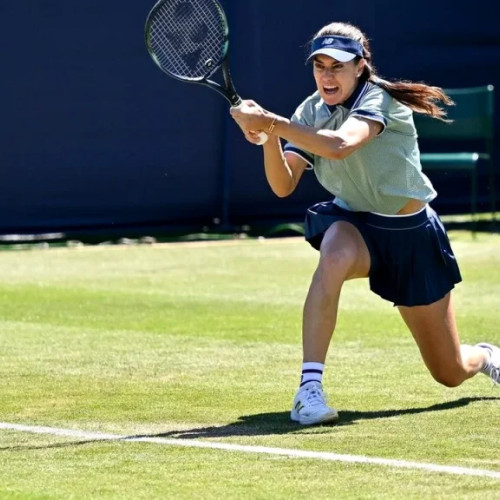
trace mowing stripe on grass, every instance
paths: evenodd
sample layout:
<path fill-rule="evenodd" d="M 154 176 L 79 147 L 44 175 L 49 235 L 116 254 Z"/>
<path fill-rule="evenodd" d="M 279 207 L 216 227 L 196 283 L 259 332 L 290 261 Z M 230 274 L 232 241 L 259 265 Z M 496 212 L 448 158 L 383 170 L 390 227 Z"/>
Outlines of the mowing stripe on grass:
<path fill-rule="evenodd" d="M 59 428 L 36 426 L 32 426 L 0 422 L 0 429 L 39 434 L 79 438 L 91 441 L 117 441 L 140 442 L 171 446 L 179 446 L 193 448 L 202 448 L 247 453 L 251 453 L 284 456 L 294 458 L 301 458 L 390 467 L 424 470 L 431 472 L 469 476 L 476 476 L 500 479 L 500 471 L 494 471 L 482 469 L 414 462 L 401 460 L 326 452 L 320 452 L 259 446 L 253 446 L 180 439 L 168 439 L 156 437 L 140 436 L 128 436 Z"/>

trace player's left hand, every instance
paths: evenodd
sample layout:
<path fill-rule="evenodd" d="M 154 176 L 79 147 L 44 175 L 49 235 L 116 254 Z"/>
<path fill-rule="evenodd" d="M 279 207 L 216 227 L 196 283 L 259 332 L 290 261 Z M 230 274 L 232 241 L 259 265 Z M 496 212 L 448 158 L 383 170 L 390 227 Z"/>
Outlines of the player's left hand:
<path fill-rule="evenodd" d="M 248 132 L 253 131 L 265 130 L 268 126 L 268 122 L 270 121 L 269 114 L 262 107 L 252 100 L 245 100 L 238 106 L 230 108 L 230 114 L 247 136 Z"/>

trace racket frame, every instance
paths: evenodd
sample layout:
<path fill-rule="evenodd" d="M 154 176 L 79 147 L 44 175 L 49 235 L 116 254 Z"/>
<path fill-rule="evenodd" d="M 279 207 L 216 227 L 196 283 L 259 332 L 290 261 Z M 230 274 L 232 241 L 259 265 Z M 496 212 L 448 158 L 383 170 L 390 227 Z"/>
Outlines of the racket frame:
<path fill-rule="evenodd" d="M 156 13 L 163 5 L 172 0 L 159 0 L 150 11 L 146 20 L 144 34 L 146 47 L 152 59 L 161 70 L 169 76 L 177 80 L 188 83 L 193 83 L 205 86 L 215 91 L 225 98 L 233 108 L 241 105 L 242 101 L 235 88 L 231 75 L 229 64 L 229 27 L 227 17 L 220 3 L 216 0 L 210 0 L 218 11 L 223 24 L 223 44 L 221 52 L 222 56 L 218 62 L 214 62 L 212 68 L 208 70 L 205 75 L 198 77 L 183 77 L 167 70 L 161 63 L 152 46 L 151 39 L 151 27 L 154 21 Z M 219 70 L 221 70 L 224 84 L 224 86 L 210 78 Z M 268 135 L 264 132 L 259 132 L 260 139 L 259 144 L 262 145 L 267 141 Z"/>
<path fill-rule="evenodd" d="M 161 9 L 163 5 L 172 0 L 159 0 L 152 8 L 147 17 L 144 31 L 144 35 L 146 47 L 152 59 L 161 70 L 169 76 L 180 81 L 190 83 L 194 83 L 206 86 L 214 90 L 224 97 L 229 102 L 231 106 L 238 106 L 241 102 L 241 97 L 237 94 L 230 72 L 228 56 L 229 46 L 229 28 L 226 15 L 220 3 L 216 0 L 210 0 L 214 5 L 218 11 L 223 24 L 223 39 L 224 41 L 221 52 L 222 56 L 220 60 L 214 63 L 212 68 L 208 70 L 205 75 L 198 77 L 183 77 L 169 71 L 162 65 L 152 46 L 151 39 L 151 27 L 155 19 L 157 11 Z M 219 69 L 222 71 L 224 86 L 210 78 L 219 70 Z"/>

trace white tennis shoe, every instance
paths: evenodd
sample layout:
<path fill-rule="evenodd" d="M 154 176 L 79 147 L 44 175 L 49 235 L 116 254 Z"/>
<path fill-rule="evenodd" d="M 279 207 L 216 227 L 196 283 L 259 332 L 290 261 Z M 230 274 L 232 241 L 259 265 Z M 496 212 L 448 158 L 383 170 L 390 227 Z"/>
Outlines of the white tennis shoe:
<path fill-rule="evenodd" d="M 309 382 L 299 389 L 294 399 L 291 414 L 291 420 L 298 422 L 303 425 L 312 425 L 332 422 L 338 419 L 338 415 L 337 411 L 326 404 L 326 397 L 323 392 L 321 383 L 317 382 Z"/>
<path fill-rule="evenodd" d="M 485 343 L 476 344 L 478 347 L 482 347 L 490 352 L 490 366 L 481 370 L 481 372 L 490 377 L 495 384 L 500 384 L 500 348 L 490 344 Z"/>

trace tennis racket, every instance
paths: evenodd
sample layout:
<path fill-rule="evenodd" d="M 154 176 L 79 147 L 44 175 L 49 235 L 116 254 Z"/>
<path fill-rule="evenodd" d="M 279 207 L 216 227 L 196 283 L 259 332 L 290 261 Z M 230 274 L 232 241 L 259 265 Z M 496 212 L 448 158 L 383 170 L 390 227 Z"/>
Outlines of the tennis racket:
<path fill-rule="evenodd" d="M 242 101 L 236 90 L 231 77 L 228 60 L 229 32 L 226 16 L 220 4 L 215 0 L 159 0 L 148 14 L 145 27 L 145 40 L 148 51 L 155 63 L 168 75 L 180 81 L 204 85 L 219 93 L 234 107 L 242 106 Z M 222 70 L 223 85 L 211 79 L 218 70 Z M 269 137 L 265 132 L 259 132 L 259 144 L 264 144 Z"/>

